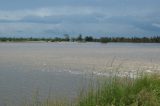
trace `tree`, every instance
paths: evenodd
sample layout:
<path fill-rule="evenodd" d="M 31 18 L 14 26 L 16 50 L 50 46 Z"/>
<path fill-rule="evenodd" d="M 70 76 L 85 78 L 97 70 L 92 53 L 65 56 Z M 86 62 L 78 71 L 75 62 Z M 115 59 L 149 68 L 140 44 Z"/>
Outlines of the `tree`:
<path fill-rule="evenodd" d="M 70 41 L 70 38 L 68 34 L 64 34 L 64 40 L 66 41 Z"/>
<path fill-rule="evenodd" d="M 101 37 L 100 40 L 101 43 L 108 43 L 109 41 L 110 40 L 106 37 Z"/>
<path fill-rule="evenodd" d="M 77 41 L 83 41 L 82 35 L 81 34 L 77 37 Z"/>
<path fill-rule="evenodd" d="M 87 36 L 83 39 L 88 42 L 92 42 L 93 41 L 93 37 L 91 36 Z"/>

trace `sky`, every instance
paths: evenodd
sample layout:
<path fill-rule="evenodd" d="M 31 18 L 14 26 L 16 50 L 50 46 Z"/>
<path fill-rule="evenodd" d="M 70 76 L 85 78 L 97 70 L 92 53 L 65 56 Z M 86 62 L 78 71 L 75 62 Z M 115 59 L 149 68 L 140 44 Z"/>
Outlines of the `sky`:
<path fill-rule="evenodd" d="M 85 36 L 90 35 L 98 37 L 103 36 L 123 36 L 127 37 L 136 36 L 140 37 L 144 36 L 148 37 L 153 36 L 160 36 L 160 0 L 0 0 L 0 37 L 56 37 L 54 36 L 60 37 L 64 35 L 64 34 L 68 34 L 72 36 L 76 36 L 80 34 Z"/>

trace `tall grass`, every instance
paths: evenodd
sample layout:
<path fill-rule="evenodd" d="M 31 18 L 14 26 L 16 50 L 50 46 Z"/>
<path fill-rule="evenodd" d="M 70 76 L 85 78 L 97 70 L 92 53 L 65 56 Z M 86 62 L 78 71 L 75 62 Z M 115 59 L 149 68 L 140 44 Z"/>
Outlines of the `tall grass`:
<path fill-rule="evenodd" d="M 88 91 L 87 95 L 83 96 L 80 100 L 79 99 L 78 106 L 160 106 L 160 76 L 158 75 L 147 75 L 139 77 L 138 77 L 134 79 L 127 77 L 123 78 L 116 76 L 112 78 L 106 79 L 104 83 L 101 85 L 100 85 L 98 89 L 92 89 Z"/>
<path fill-rule="evenodd" d="M 160 106 L 160 75 L 151 74 L 149 75 L 142 75 L 138 77 L 134 78 L 126 77 L 114 76 L 98 80 L 95 84 L 95 81 L 91 83 L 87 91 L 81 91 L 79 96 L 75 100 L 71 102 L 66 100 L 53 100 L 50 98 L 45 99 L 47 100 L 42 101 L 38 101 L 37 97 L 34 97 L 32 103 L 24 103 L 23 106 Z"/>

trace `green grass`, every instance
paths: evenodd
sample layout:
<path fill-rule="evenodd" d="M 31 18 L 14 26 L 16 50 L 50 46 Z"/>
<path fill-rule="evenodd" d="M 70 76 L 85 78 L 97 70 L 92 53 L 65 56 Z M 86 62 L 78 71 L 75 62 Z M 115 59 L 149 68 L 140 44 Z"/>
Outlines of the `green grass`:
<path fill-rule="evenodd" d="M 160 106 L 160 75 L 151 74 L 149 75 L 143 75 L 140 77 L 135 78 L 123 77 L 116 76 L 103 79 L 99 80 L 98 81 L 96 84 L 92 82 L 91 83 L 88 89 L 88 91 L 84 91 L 80 92 L 80 95 L 76 98 L 78 99 L 72 100 L 75 102 L 71 102 L 66 100 L 57 100 L 57 101 L 50 99 L 52 98 L 47 98 L 45 101 L 37 102 L 36 97 L 31 104 L 26 103 L 22 106 Z"/>
<path fill-rule="evenodd" d="M 96 90 L 92 89 L 88 91 L 87 95 L 83 96 L 80 100 L 79 99 L 78 106 L 160 106 L 160 76 L 156 75 L 146 75 L 135 79 L 127 78 L 128 77 L 124 78 L 116 77 L 108 79 Z"/>

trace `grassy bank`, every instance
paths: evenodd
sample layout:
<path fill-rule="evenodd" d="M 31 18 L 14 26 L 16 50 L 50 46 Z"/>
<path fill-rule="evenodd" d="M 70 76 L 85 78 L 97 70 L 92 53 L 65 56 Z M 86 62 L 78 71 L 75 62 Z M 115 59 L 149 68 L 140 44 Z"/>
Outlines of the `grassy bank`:
<path fill-rule="evenodd" d="M 124 78 L 114 77 L 116 78 L 109 79 L 104 83 L 96 90 L 90 90 L 87 94 L 87 95 L 80 99 L 78 105 L 79 106 L 160 106 L 160 76 L 156 75 L 146 75 L 135 79 L 127 78 L 129 77 Z"/>
<path fill-rule="evenodd" d="M 160 106 L 160 76 L 158 75 L 153 74 L 151 75 L 144 75 L 140 77 L 135 78 L 123 77 L 124 78 L 116 76 L 103 79 L 99 80 L 97 84 L 95 86 L 92 82 L 90 85 L 88 89 L 88 91 L 82 91 L 78 97 L 78 98 L 71 102 L 69 102 L 66 100 L 60 100 L 56 101 L 49 98 L 42 102 L 39 101 L 34 98 L 33 102 L 31 104 L 25 103 L 24 106 Z"/>

